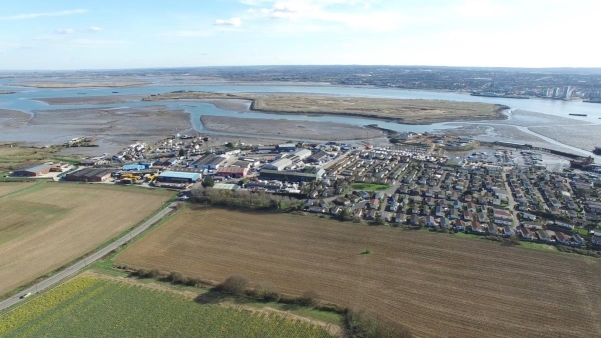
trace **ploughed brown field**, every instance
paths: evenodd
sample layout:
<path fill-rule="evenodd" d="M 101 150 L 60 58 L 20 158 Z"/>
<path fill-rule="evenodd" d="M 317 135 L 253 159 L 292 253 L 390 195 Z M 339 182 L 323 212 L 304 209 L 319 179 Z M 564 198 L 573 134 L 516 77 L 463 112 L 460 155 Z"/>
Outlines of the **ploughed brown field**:
<path fill-rule="evenodd" d="M 7 185 L 3 182 L 0 199 L 0 296 L 62 266 L 96 248 L 106 241 L 139 223 L 164 204 L 173 193 L 165 191 L 155 191 L 130 187 L 118 187 L 105 185 L 44 183 L 32 184 L 11 183 Z"/>
<path fill-rule="evenodd" d="M 233 274 L 245 275 L 254 284 L 270 280 L 281 292 L 298 295 L 308 290 L 316 290 L 321 299 L 362 309 L 383 319 L 400 323 L 410 328 L 418 337 L 601 337 L 601 262 L 590 258 L 501 246 L 497 243 L 456 237 L 452 235 L 360 225 L 300 216 L 243 213 L 223 210 L 187 210 L 183 211 L 118 256 L 116 261 L 135 267 L 156 268 L 165 272 L 177 271 L 187 275 L 221 282 Z M 371 254 L 360 254 L 367 247 Z"/>

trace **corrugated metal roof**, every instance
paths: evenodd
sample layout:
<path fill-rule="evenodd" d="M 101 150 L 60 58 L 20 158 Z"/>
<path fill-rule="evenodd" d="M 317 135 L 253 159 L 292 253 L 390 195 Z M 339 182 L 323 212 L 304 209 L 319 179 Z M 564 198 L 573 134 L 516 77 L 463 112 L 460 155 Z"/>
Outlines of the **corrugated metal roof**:
<path fill-rule="evenodd" d="M 239 186 L 235 184 L 219 183 L 215 183 L 213 187 L 213 189 L 231 190 L 235 190 L 239 188 Z"/>
<path fill-rule="evenodd" d="M 136 164 L 131 164 L 129 165 L 125 165 L 121 168 L 124 170 L 140 170 L 145 169 L 145 167 L 144 165 Z"/>
<path fill-rule="evenodd" d="M 37 164 L 35 165 L 30 166 L 20 169 L 16 170 L 17 172 L 20 171 L 39 172 L 43 172 L 42 171 L 48 170 L 54 166 L 47 164 Z"/>
<path fill-rule="evenodd" d="M 196 180 L 200 178 L 200 174 L 198 173 L 181 172 L 173 171 L 165 171 L 158 176 L 161 177 L 182 178 L 187 179 Z"/>

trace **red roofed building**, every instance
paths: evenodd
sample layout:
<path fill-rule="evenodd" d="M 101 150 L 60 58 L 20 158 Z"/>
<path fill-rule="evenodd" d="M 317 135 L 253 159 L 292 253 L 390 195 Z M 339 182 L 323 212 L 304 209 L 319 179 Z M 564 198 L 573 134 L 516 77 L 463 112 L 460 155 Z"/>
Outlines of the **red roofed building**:
<path fill-rule="evenodd" d="M 228 176 L 234 178 L 245 178 L 248 172 L 248 168 L 238 167 L 233 167 L 229 166 L 231 167 L 222 167 L 218 168 L 217 173 L 217 175 L 222 176 Z"/>

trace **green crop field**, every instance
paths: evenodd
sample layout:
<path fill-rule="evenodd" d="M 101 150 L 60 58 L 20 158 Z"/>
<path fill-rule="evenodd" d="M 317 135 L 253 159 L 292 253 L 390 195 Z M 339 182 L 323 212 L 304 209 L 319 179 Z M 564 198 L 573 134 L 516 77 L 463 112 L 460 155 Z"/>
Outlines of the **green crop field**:
<path fill-rule="evenodd" d="M 216 305 L 202 305 L 180 295 L 138 287 L 122 282 L 88 276 L 80 276 L 6 313 L 0 315 L 0 337 L 177 337 L 332 337 L 323 327 L 304 321 L 287 318 L 276 314 L 267 314 Z"/>
<path fill-rule="evenodd" d="M 356 183 L 352 184 L 351 188 L 355 190 L 361 190 L 376 191 L 385 190 L 389 188 L 391 188 L 387 185 L 379 184 L 359 183 Z"/>

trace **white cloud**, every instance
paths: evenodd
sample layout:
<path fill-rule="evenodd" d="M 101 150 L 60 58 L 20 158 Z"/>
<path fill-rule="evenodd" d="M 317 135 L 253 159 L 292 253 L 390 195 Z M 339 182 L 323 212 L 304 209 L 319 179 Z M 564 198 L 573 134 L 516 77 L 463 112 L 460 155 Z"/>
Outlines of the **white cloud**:
<path fill-rule="evenodd" d="M 204 37 L 208 37 L 213 35 L 214 34 L 210 31 L 204 30 L 180 30 L 178 31 L 168 32 L 162 35 L 169 37 L 178 37 L 189 38 Z"/>
<path fill-rule="evenodd" d="M 69 41 L 72 42 L 70 43 L 77 45 L 85 47 L 117 47 L 126 45 L 126 41 L 116 40 L 111 40 L 89 39 L 74 39 Z"/>
<path fill-rule="evenodd" d="M 306 31 L 303 26 L 311 26 L 313 31 L 317 27 L 335 30 L 349 28 L 379 32 L 396 30 L 408 24 L 432 23 L 433 18 L 422 15 L 409 15 L 399 10 L 387 10 L 375 9 L 370 5 L 376 1 L 360 0 L 308 0 L 304 1 L 292 0 L 276 0 L 270 1 L 269 6 L 263 6 L 259 9 L 249 8 L 246 13 L 250 19 L 268 18 L 297 24 L 299 31 Z M 284 28 L 288 31 L 289 27 Z"/>
<path fill-rule="evenodd" d="M 503 16 L 519 10 L 519 8 L 513 8 L 507 4 L 502 4 L 489 0 L 467 0 L 462 3 L 454 7 L 453 11 L 456 15 L 467 18 L 483 18 L 481 19 Z"/>
<path fill-rule="evenodd" d="M 4 16 L 0 17 L 0 20 L 15 20 L 32 19 L 42 17 L 52 17 L 69 15 L 86 13 L 89 10 L 83 9 L 76 9 L 74 10 L 68 10 L 52 12 L 30 13 L 19 14 L 10 16 Z"/>
<path fill-rule="evenodd" d="M 81 29 L 73 29 L 71 28 L 57 29 L 53 32 L 56 34 L 65 35 L 67 35 L 75 33 L 86 32 L 90 33 L 97 32 L 103 30 L 101 27 L 94 26 L 90 26 L 92 27 Z"/>
<path fill-rule="evenodd" d="M 228 26 L 239 27 L 242 25 L 242 21 L 240 18 L 236 17 L 229 19 L 217 19 L 214 23 L 214 25 L 221 26 Z"/>
<path fill-rule="evenodd" d="M 55 33 L 58 34 L 65 34 L 63 35 L 71 34 L 75 32 L 75 30 L 70 28 L 65 28 L 67 29 L 59 29 L 55 30 Z"/>

